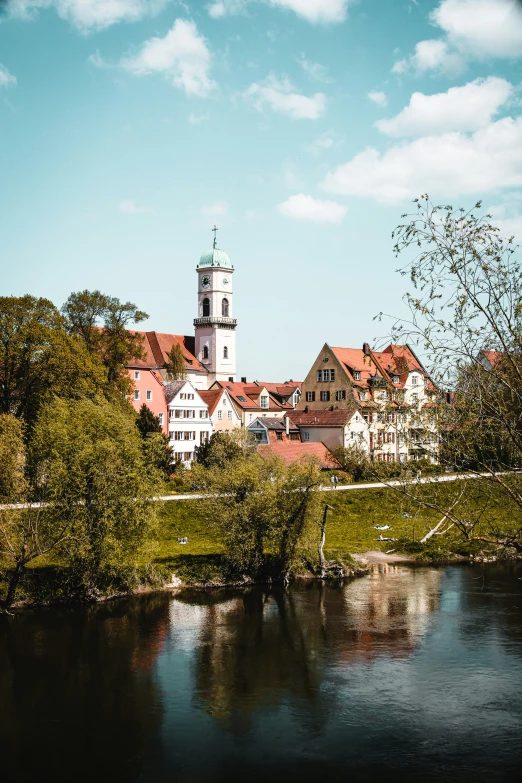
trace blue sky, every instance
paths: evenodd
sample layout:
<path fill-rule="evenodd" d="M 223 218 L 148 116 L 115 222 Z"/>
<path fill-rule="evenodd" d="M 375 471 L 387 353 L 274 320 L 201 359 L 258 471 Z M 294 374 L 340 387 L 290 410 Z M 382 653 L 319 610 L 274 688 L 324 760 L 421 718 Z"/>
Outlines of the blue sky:
<path fill-rule="evenodd" d="M 219 224 L 218 244 L 229 252 L 235 267 L 235 315 L 238 319 L 238 374 L 269 381 L 303 378 L 324 342 L 355 347 L 384 333 L 385 328 L 372 320 L 379 311 L 401 313 L 405 285 L 392 252 L 391 232 L 413 197 L 427 191 L 436 199 L 469 206 L 481 197 L 506 233 L 522 234 L 522 114 L 521 110 L 522 4 L 512 0 L 203 0 L 0 0 L 0 261 L 2 294 L 47 296 L 59 306 L 73 289 L 96 288 L 136 303 L 151 315 L 145 328 L 190 334 L 196 310 L 196 264 L 201 253 L 211 245 L 211 224 Z"/>

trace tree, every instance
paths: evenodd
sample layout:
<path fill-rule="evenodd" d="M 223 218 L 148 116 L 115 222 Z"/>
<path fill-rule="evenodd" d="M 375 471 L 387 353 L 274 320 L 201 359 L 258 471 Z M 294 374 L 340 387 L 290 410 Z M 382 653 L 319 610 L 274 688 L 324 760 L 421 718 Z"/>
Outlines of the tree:
<path fill-rule="evenodd" d="M 341 468 L 352 476 L 352 480 L 356 482 L 362 479 L 368 473 L 370 465 L 369 455 L 362 445 L 355 443 L 345 447 L 340 446 L 332 448 L 331 452 Z"/>
<path fill-rule="evenodd" d="M 231 433 L 227 433 L 222 431 L 218 431 L 213 434 L 208 441 L 195 448 L 195 456 L 196 463 L 206 468 L 225 468 L 230 464 L 238 460 L 243 458 L 248 442 L 248 436 L 243 431 L 235 430 Z"/>
<path fill-rule="evenodd" d="M 158 419 L 148 407 L 145 402 L 141 407 L 136 420 L 136 425 L 142 438 L 144 452 L 147 460 L 161 471 L 165 478 L 169 478 L 174 469 L 174 464 L 172 450 L 170 446 L 169 441 L 160 424 Z"/>
<path fill-rule="evenodd" d="M 91 397 L 103 389 L 105 382 L 103 367 L 97 358 L 89 354 L 81 340 L 67 333 L 64 319 L 49 300 L 26 295 L 22 297 L 0 297 L 0 412 L 23 418 L 30 428 L 36 419 L 40 407 L 53 396 L 69 398 Z"/>
<path fill-rule="evenodd" d="M 186 380 L 187 376 L 186 369 L 186 362 L 180 344 L 175 342 L 167 356 L 166 371 L 166 376 L 167 380 Z"/>
<path fill-rule="evenodd" d="M 401 272 L 409 277 L 414 289 L 404 297 L 410 311 L 410 319 L 396 321 L 392 330 L 394 338 L 416 343 L 426 354 L 431 374 L 439 388 L 448 390 L 447 399 L 437 410 L 442 460 L 449 466 L 472 471 L 475 478 L 464 490 L 460 481 L 440 495 L 428 497 L 427 490 L 406 483 L 401 490 L 443 515 L 439 528 L 455 529 L 467 540 L 495 544 L 504 549 L 522 551 L 522 478 L 514 469 L 522 463 L 522 271 L 512 239 L 503 239 L 488 215 L 479 215 L 480 202 L 470 211 L 434 205 L 426 195 L 417 200 L 417 215 L 402 215 L 410 220 L 398 226 L 394 234 L 396 255 L 415 252 Z M 502 522 L 491 522 L 491 507 L 500 498 L 509 512 Z M 474 495 L 483 498 L 479 505 L 473 499 Z"/>
<path fill-rule="evenodd" d="M 245 573 L 255 576 L 267 569 L 277 575 L 285 575 L 294 563 L 299 549 L 304 546 L 312 522 L 317 513 L 318 496 L 317 489 L 321 483 L 319 462 L 315 460 L 300 464 L 296 463 L 288 467 L 278 458 L 264 458 L 255 453 L 247 453 L 223 465 L 215 464 L 205 471 L 205 479 L 209 493 L 204 502 L 208 517 L 216 527 L 223 543 L 226 557 L 235 573 Z"/>
<path fill-rule="evenodd" d="M 71 403 L 57 399 L 43 410 L 34 432 L 31 453 L 32 471 L 36 497 L 42 497 L 47 502 L 46 516 L 59 521 L 70 530 L 67 551 L 77 589 L 87 596 L 95 595 L 100 591 L 121 587 L 137 565 L 139 555 L 151 536 L 156 517 L 156 506 L 151 500 L 160 487 L 160 473 L 146 458 L 133 415 L 101 399 L 96 401 L 82 400 Z"/>
<path fill-rule="evenodd" d="M 147 314 L 139 309 L 131 302 L 123 303 L 118 299 L 96 291 L 85 290 L 71 294 L 62 308 L 69 334 L 79 336 L 89 353 L 99 359 L 105 368 L 109 386 L 122 394 L 130 393 L 132 386 L 126 367 L 130 360 L 143 358 L 143 339 L 140 335 L 127 329 L 129 324 L 138 323 L 148 318 Z"/>
<path fill-rule="evenodd" d="M 18 509 L 0 507 L 0 564 L 3 580 L 7 586 L 4 598 L 0 600 L 0 612 L 7 612 L 12 606 L 27 565 L 37 558 L 50 552 L 66 540 L 70 530 L 69 522 L 47 513 L 45 509 L 28 506 Z M 26 453 L 22 422 L 14 416 L 7 414 L 0 414 L 0 501 L 7 504 L 22 503 L 30 499 L 30 487 L 25 475 Z"/>

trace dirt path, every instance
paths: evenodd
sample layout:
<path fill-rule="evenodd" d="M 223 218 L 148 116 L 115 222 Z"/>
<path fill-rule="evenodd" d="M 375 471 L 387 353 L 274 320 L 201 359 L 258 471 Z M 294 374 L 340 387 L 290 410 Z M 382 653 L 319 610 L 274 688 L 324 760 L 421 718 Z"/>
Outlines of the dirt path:
<path fill-rule="evenodd" d="M 358 562 L 364 565 L 373 565 L 387 563 L 407 563 L 414 562 L 414 558 L 408 555 L 394 552 L 390 552 L 389 554 L 376 550 L 371 550 L 361 553 L 352 554 L 352 557 Z"/>

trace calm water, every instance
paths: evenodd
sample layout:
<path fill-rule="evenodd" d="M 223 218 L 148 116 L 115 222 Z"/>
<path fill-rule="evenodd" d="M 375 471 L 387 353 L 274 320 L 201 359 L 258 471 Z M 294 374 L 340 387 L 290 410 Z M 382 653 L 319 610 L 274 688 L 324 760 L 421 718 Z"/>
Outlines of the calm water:
<path fill-rule="evenodd" d="M 378 570 L 343 587 L 296 586 L 286 591 L 278 588 L 146 596 L 96 607 L 29 611 L 0 622 L 0 775 L 2 780 L 156 781 L 287 780 L 298 774 L 301 781 L 336 779 L 372 781 L 383 777 L 411 781 L 516 781 L 522 768 L 522 568 L 489 566 L 485 569 L 461 567 Z"/>

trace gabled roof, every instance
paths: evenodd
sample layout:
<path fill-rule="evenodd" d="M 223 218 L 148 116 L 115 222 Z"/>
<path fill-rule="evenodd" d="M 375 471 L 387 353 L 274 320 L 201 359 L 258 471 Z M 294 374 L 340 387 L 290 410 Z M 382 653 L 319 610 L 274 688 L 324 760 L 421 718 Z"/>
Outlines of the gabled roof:
<path fill-rule="evenodd" d="M 168 359 L 168 355 L 175 344 L 180 345 L 182 353 L 185 359 L 187 370 L 190 370 L 207 373 L 208 371 L 199 361 L 192 352 L 194 349 L 194 337 L 177 335 L 152 331 L 148 332 L 143 332 L 134 330 L 133 334 L 141 335 L 143 339 L 144 359 L 136 359 L 129 363 L 129 367 L 160 368 L 165 367 Z"/>
<path fill-rule="evenodd" d="M 268 430 L 273 431 L 279 431 L 281 432 L 286 431 L 286 417 L 280 418 L 271 417 L 265 416 L 267 417 L 258 417 L 248 425 L 247 429 L 254 428 L 256 424 L 260 424 Z M 298 428 L 289 420 L 289 430 L 293 432 L 297 432 Z"/>
<path fill-rule="evenodd" d="M 334 459 L 332 454 L 323 443 L 305 443 L 294 441 L 283 441 L 270 444 L 258 445 L 258 451 L 261 456 L 275 456 L 279 457 L 288 465 L 308 457 L 314 457 L 319 459 L 323 468 L 339 468 L 338 464 Z"/>
<path fill-rule="evenodd" d="M 226 389 L 234 403 L 238 407 L 243 410 L 279 410 L 292 410 L 292 406 L 287 403 L 280 403 L 267 390 L 269 398 L 269 408 L 261 408 L 260 403 L 256 402 L 256 398 L 259 398 L 264 387 L 261 385 L 238 382 L 216 381 L 212 388 L 217 386 L 223 389 Z"/>
<path fill-rule="evenodd" d="M 164 385 L 165 398 L 168 405 L 185 385 L 189 382 L 185 380 L 178 380 L 169 382 Z"/>
<path fill-rule="evenodd" d="M 224 392 L 220 389 L 216 389 L 212 390 L 198 391 L 199 394 L 203 401 L 207 404 L 208 408 L 209 416 L 212 416 Z"/>
<path fill-rule="evenodd" d="M 333 427 L 345 426 L 351 419 L 357 411 L 342 409 L 331 410 L 312 410 L 307 412 L 301 411 L 293 411 L 287 414 L 289 418 L 297 427 L 302 426 Z"/>
<path fill-rule="evenodd" d="M 288 381 L 283 383 L 273 383 L 255 382 L 267 389 L 271 393 L 281 396 L 289 396 L 294 393 L 296 389 L 302 390 L 303 383 L 301 382 Z"/>
<path fill-rule="evenodd" d="M 428 389 L 432 390 L 436 388 L 429 378 L 428 374 L 410 346 L 392 343 L 382 351 L 376 351 L 367 346 L 366 351 L 362 349 L 335 347 L 329 347 L 338 360 L 348 371 L 352 380 L 354 371 L 360 372 L 360 379 L 353 384 L 362 388 L 366 388 L 371 377 L 379 376 L 395 388 L 403 388 L 409 373 L 417 370 L 423 377 L 428 378 Z M 399 376 L 399 383 L 393 383 L 393 376 Z"/>

